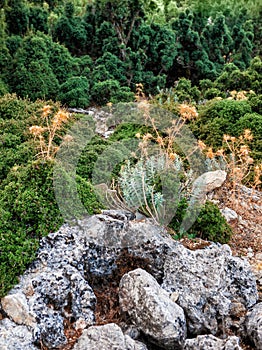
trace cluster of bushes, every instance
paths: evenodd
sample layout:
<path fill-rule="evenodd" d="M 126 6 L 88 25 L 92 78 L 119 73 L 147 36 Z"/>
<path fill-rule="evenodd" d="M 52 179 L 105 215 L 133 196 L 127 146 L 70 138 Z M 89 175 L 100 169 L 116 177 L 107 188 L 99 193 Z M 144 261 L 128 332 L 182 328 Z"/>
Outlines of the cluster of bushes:
<path fill-rule="evenodd" d="M 19 98 L 15 95 L 7 95 L 0 98 L 0 163 L 1 169 L 0 174 L 0 295 L 5 294 L 15 282 L 17 278 L 34 258 L 37 247 L 40 238 L 57 229 L 63 222 L 63 218 L 59 210 L 54 193 L 53 177 L 54 159 L 38 158 L 38 145 L 30 133 L 29 128 L 33 125 L 43 125 L 42 111 L 47 102 L 39 100 L 33 103 L 26 99 Z M 79 175 L 77 175 L 77 183 L 79 195 L 89 213 L 97 212 L 101 206 L 96 197 L 90 182 Z M 59 104 L 48 101 L 54 110 L 59 110 Z M 60 139 L 55 140 L 58 147 Z M 75 117 L 72 116 L 72 123 Z"/>
<path fill-rule="evenodd" d="M 253 57 L 261 52 L 260 34 L 261 30 L 260 14 L 261 6 L 250 1 L 242 1 L 239 7 L 227 0 L 211 2 L 206 1 L 204 6 L 198 1 L 193 1 L 189 6 L 187 1 L 162 1 L 105 0 L 51 1 L 6 0 L 1 4 L 0 51 L 0 93 L 14 92 L 23 97 L 59 100 L 70 107 L 85 107 L 92 103 L 98 105 L 108 102 L 133 101 L 136 84 L 143 82 L 146 94 L 156 94 L 158 89 L 173 87 L 175 82 L 181 77 L 186 77 L 198 86 L 201 79 L 218 79 L 217 86 L 206 88 L 205 97 L 219 96 L 217 89 L 226 90 L 255 88 L 253 69 L 247 70 Z M 209 80 L 205 82 L 206 87 L 211 84 Z"/>

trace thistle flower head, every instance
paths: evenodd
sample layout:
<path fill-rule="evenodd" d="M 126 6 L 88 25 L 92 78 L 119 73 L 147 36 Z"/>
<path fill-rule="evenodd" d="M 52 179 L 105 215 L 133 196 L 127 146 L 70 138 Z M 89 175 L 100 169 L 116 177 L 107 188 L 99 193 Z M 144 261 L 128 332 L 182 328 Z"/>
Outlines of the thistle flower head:
<path fill-rule="evenodd" d="M 29 128 L 29 132 L 35 136 L 42 134 L 45 130 L 46 129 L 42 127 L 37 125 L 34 125 Z"/>

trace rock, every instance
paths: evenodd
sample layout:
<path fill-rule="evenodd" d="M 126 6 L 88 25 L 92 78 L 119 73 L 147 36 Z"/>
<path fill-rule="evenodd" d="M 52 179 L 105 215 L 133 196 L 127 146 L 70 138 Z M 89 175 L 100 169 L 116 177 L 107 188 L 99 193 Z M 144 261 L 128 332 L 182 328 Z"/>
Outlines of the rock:
<path fill-rule="evenodd" d="M 33 339 L 32 332 L 30 332 L 26 326 L 18 325 L 6 318 L 0 321 L 0 350 L 35 350 L 39 349 L 33 345 Z"/>
<path fill-rule="evenodd" d="M 22 324 L 33 327 L 35 323 L 35 319 L 31 314 L 30 316 L 29 308 L 27 303 L 26 296 L 22 293 L 16 293 L 5 296 L 1 301 L 2 308 L 11 319 L 16 323 L 21 325 Z"/>
<path fill-rule="evenodd" d="M 230 221 L 238 219 L 238 214 L 233 210 L 227 207 L 224 208 L 220 210 L 222 214 L 225 218 L 227 222 L 231 222 Z"/>
<path fill-rule="evenodd" d="M 139 268 L 126 274 L 121 278 L 119 289 L 119 301 L 122 311 L 126 312 L 134 324 L 145 334 L 151 338 L 152 342 L 166 349 L 182 349 L 186 336 L 186 323 L 183 310 L 174 302 L 169 298 L 169 294 L 159 286 L 157 282 L 152 276 L 142 269 Z"/>
<path fill-rule="evenodd" d="M 128 336 L 123 334 L 122 329 L 117 325 L 113 323 L 102 326 L 92 326 L 85 330 L 73 348 L 73 350 L 113 350 L 147 350 L 147 347 L 143 343 L 135 341 Z"/>
<path fill-rule="evenodd" d="M 170 293 L 178 293 L 178 297 L 176 303 L 182 307 L 186 315 L 188 328 L 189 333 L 193 335 L 208 333 L 216 334 L 218 330 L 219 320 L 223 319 L 230 314 L 232 301 L 242 304 L 245 310 L 256 303 L 258 297 L 257 293 L 255 280 L 249 265 L 246 261 L 232 256 L 230 248 L 226 245 L 219 245 L 213 244 L 203 249 L 191 251 L 182 246 L 177 246 L 173 254 L 166 257 L 162 287 Z"/>
<path fill-rule="evenodd" d="M 34 340 L 37 344 L 41 344 L 45 346 L 49 349 L 54 349 L 61 346 L 65 345 L 67 343 L 67 339 L 64 333 L 63 318 L 60 313 L 51 309 L 46 309 L 42 311 L 41 316 L 37 318 L 37 325 L 34 331 Z"/>
<path fill-rule="evenodd" d="M 252 342 L 256 347 L 256 349 L 262 349 L 262 303 L 259 303 L 253 307 L 248 313 L 246 323 L 247 333 L 249 337 Z"/>
<path fill-rule="evenodd" d="M 217 188 L 221 187 L 224 182 L 225 182 L 227 174 L 225 171 L 219 170 L 215 170 L 217 171 L 212 171 L 206 172 L 201 175 L 194 181 L 192 189 L 192 193 L 201 201 L 203 201 L 205 197 L 206 194 L 212 191 Z"/>
<path fill-rule="evenodd" d="M 184 319 L 183 309 L 187 319 L 187 325 L 190 336 L 206 332 L 215 334 L 221 331 L 222 323 L 230 327 L 230 322 L 240 314 L 240 322 L 245 318 L 245 312 L 257 302 L 257 294 L 255 280 L 246 261 L 232 256 L 229 247 L 213 244 L 206 249 L 191 251 L 172 239 L 163 227 L 153 225 L 151 220 L 146 219 L 141 221 L 133 220 L 134 215 L 123 211 L 104 211 L 103 213 L 75 222 L 73 226 L 65 224 L 56 232 L 49 235 L 41 240 L 36 260 L 20 279 L 20 283 L 10 291 L 8 296 L 2 299 L 0 330 L 6 343 L 5 348 L 0 341 L 0 349 L 30 350 L 41 344 L 49 349 L 67 347 L 64 325 L 69 323 L 76 331 L 95 325 L 95 314 L 96 298 L 90 283 L 101 280 L 106 283 L 116 277 L 120 279 L 122 275 L 131 270 L 142 268 L 148 272 L 141 272 L 148 277 L 148 282 L 154 293 L 143 298 L 144 308 L 151 312 L 150 320 L 145 321 L 145 326 L 141 325 L 144 316 L 137 313 L 138 324 L 121 326 L 124 330 L 130 327 L 125 336 L 126 348 L 139 345 L 135 341 L 143 338 L 142 332 L 146 333 L 148 338 L 167 349 L 176 331 L 176 340 L 180 349 L 185 335 L 185 322 L 181 327 L 173 328 L 175 319 Z M 136 285 L 128 287 L 135 292 L 148 290 L 139 276 L 127 276 L 131 279 L 136 278 Z M 173 308 L 178 311 L 173 320 L 170 320 Z M 163 338 L 165 333 L 172 334 L 170 341 Z M 17 336 L 23 332 L 27 338 Z M 148 305 L 145 301 L 151 301 L 153 305 Z M 240 335 L 243 328 L 239 327 Z M 157 314 L 161 314 L 158 321 Z M 153 333 L 157 335 L 157 340 Z"/>
<path fill-rule="evenodd" d="M 34 293 L 28 299 L 29 308 L 35 316 L 37 323 L 34 332 L 34 339 L 37 343 L 41 342 L 50 349 L 67 344 L 67 340 L 64 333 L 64 320 L 70 321 L 73 319 L 77 328 L 83 328 L 87 326 L 93 325 L 95 320 L 94 313 L 96 298 L 90 286 L 80 273 L 74 268 L 68 265 L 64 265 L 61 269 L 57 269 L 49 267 L 42 268 L 42 271 L 35 274 L 33 268 L 31 272 L 25 275 L 22 281 L 22 286 L 31 283 Z"/>
<path fill-rule="evenodd" d="M 212 335 L 200 335 L 195 338 L 191 339 L 187 339 L 186 341 L 184 350 L 240 350 L 242 349 L 239 344 L 239 338 L 234 336 L 231 336 L 224 340 L 219 339 Z"/>

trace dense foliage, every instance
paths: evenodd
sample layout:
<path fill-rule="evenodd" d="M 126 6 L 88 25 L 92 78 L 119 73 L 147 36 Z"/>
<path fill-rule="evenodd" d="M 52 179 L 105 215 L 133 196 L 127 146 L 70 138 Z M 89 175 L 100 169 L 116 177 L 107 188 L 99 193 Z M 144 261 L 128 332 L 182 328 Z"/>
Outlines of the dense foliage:
<path fill-rule="evenodd" d="M 252 134 L 249 144 L 251 155 L 255 163 L 262 159 L 262 63 L 261 59 L 262 9 L 261 1 L 247 0 L 189 0 L 26 0 L 2 0 L 0 6 L 0 296 L 4 295 L 12 286 L 34 257 L 40 238 L 57 229 L 64 222 L 55 198 L 53 186 L 54 152 L 51 157 L 44 157 L 38 143 L 48 139 L 48 130 L 44 127 L 43 110 L 51 108 L 56 113 L 62 106 L 82 108 L 135 100 L 138 84 L 143 84 L 142 95 L 151 103 L 181 115 L 181 106 L 195 111 L 194 117 L 185 121 L 197 138 L 216 151 L 222 147 L 224 134 L 240 137 L 247 128 Z M 92 175 L 95 163 L 104 150 L 116 142 L 135 138 L 138 133 L 142 135 L 155 131 L 146 126 L 126 124 L 118 126 L 108 140 L 95 135 L 81 154 L 76 172 L 77 190 L 83 204 L 90 214 L 98 212 L 102 207 L 93 190 Z M 208 202 L 201 211 L 189 234 L 223 243 L 228 241 L 232 232 L 215 205 Z M 170 226 L 178 237 L 177 232 L 188 204 L 182 199 L 177 203 L 177 213 Z M 72 114 L 62 133 L 52 135 L 52 150 L 58 149 L 62 138 L 69 127 L 82 116 Z M 42 140 L 29 133 L 32 126 L 41 131 Z M 122 170 L 119 163 L 111 175 L 117 177 Z M 152 179 L 151 190 L 160 184 L 157 177 Z M 122 158 L 113 148 L 111 157 Z"/>
<path fill-rule="evenodd" d="M 251 63 L 253 57 L 261 55 L 261 2 L 253 0 L 234 2 L 228 0 L 218 1 L 135 0 L 91 0 L 30 1 L 26 0 L 4 0 L 1 7 L 0 50 L 0 92 L 9 91 L 34 100 L 38 98 L 51 98 L 60 100 L 68 106 L 86 106 L 91 103 L 102 104 L 111 101 L 132 100 L 135 84 L 143 82 L 146 93 L 156 94 L 158 88 L 172 87 L 181 76 L 190 79 L 194 85 L 199 85 L 201 79 L 218 79 L 216 88 L 229 90 L 238 89 L 245 90 L 261 83 L 254 75 L 256 70 Z M 215 90 L 206 92 L 206 96 L 215 95 Z M 41 75 L 41 84 L 37 83 Z"/>

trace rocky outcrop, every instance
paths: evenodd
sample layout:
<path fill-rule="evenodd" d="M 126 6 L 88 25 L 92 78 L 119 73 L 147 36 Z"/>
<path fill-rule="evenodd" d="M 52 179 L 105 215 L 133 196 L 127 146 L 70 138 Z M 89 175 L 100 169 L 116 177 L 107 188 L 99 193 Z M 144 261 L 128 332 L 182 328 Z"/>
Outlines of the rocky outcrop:
<path fill-rule="evenodd" d="M 145 271 L 139 268 L 124 275 L 120 281 L 119 294 L 120 306 L 122 311 L 126 312 L 136 326 L 145 334 L 151 338 L 151 341 L 165 349 L 183 349 L 186 336 L 186 325 L 185 316 L 182 308 L 169 298 L 169 294 L 161 288 L 155 279 Z"/>
<path fill-rule="evenodd" d="M 262 349 L 262 303 L 259 303 L 253 307 L 249 312 L 247 316 L 246 326 L 247 328 L 247 333 L 249 337 L 252 342 L 256 347 L 256 349 Z"/>
<path fill-rule="evenodd" d="M 72 350 L 101 350 L 99 349 L 108 350 L 147 350 L 146 345 L 140 342 L 135 341 L 127 335 L 124 335 L 121 329 L 118 325 L 112 323 L 102 326 L 92 326 L 85 330 Z"/>
<path fill-rule="evenodd" d="M 64 225 L 56 232 L 43 239 L 35 261 L 21 278 L 19 282 L 1 302 L 0 333 L 0 348 L 11 350 L 34 350 L 43 347 L 50 349 L 67 347 L 69 340 L 68 327 L 79 335 L 84 328 L 81 340 L 75 346 L 93 341 L 97 332 L 103 332 L 98 341 L 104 338 L 106 346 L 112 347 L 106 334 L 117 333 L 122 342 L 123 349 L 166 349 L 171 348 L 182 349 L 187 332 L 188 339 L 207 332 L 219 337 L 225 326 L 230 328 L 232 324 L 240 336 L 242 331 L 246 313 L 257 303 L 257 293 L 255 280 L 248 264 L 245 260 L 233 257 L 228 245 L 211 244 L 203 249 L 191 251 L 172 239 L 162 227 L 152 225 L 151 220 L 136 221 L 130 213 L 115 211 L 106 211 L 101 214 L 76 222 L 72 226 Z M 117 278 L 119 283 L 121 276 L 120 291 L 120 305 L 123 311 L 119 321 L 122 331 L 115 326 L 97 329 L 95 317 L 97 299 L 93 290 L 98 287 L 102 278 L 101 291 L 108 279 Z M 246 325 L 253 343 L 260 338 L 253 336 L 250 318 Z M 190 341 L 186 340 L 185 344 L 189 347 Z M 201 338 L 197 337 L 195 342 L 199 342 Z M 97 344 L 95 349 L 102 349 Z M 117 293 L 116 285 L 113 292 Z"/>
<path fill-rule="evenodd" d="M 242 349 L 239 344 L 239 340 L 236 336 L 231 336 L 226 339 L 219 339 L 212 335 L 200 335 L 195 338 L 187 340 L 185 346 L 184 350 L 240 350 Z"/>
<path fill-rule="evenodd" d="M 175 251 L 170 255 L 166 257 L 164 268 L 164 275 L 162 287 L 171 293 L 176 293 L 178 296 L 177 302 L 183 309 L 187 317 L 188 332 L 195 335 L 206 333 L 216 334 L 218 330 L 219 322 L 229 316 L 232 303 L 237 301 L 242 305 L 245 310 L 255 304 L 258 297 L 254 278 L 246 261 L 232 256 L 229 246 L 225 245 L 222 246 L 213 244 L 201 250 L 190 251 L 181 245 L 177 246 Z"/>

